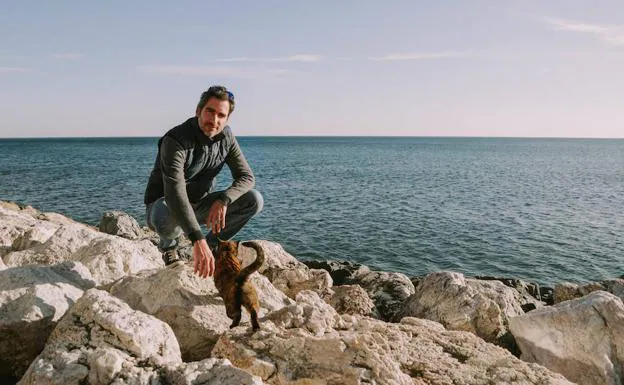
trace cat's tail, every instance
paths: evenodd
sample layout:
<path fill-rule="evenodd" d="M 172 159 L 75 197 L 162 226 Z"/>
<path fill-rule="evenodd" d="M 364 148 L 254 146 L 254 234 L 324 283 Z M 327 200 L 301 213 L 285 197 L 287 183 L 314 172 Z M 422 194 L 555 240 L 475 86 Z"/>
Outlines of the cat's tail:
<path fill-rule="evenodd" d="M 241 270 L 236 279 L 237 283 L 242 283 L 246 281 L 251 274 L 259 269 L 263 264 L 265 260 L 265 256 L 263 248 L 261 247 L 259 243 L 252 241 L 242 242 L 242 245 L 250 247 L 255 250 L 257 255 L 255 261 Z"/>

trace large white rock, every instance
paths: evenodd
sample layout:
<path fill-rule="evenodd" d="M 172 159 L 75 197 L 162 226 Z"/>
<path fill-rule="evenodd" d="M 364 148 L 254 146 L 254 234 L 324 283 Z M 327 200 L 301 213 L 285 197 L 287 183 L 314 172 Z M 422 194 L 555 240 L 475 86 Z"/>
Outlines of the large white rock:
<path fill-rule="evenodd" d="M 3 259 L 7 266 L 21 266 L 31 264 L 40 264 L 49 265 L 65 261 L 79 261 L 87 267 L 98 284 L 106 284 L 126 275 L 146 269 L 151 269 L 164 266 L 159 250 L 148 240 L 133 241 L 102 233 L 90 226 L 78 223 L 59 215 L 39 214 L 36 218 L 24 210 L 20 211 L 7 210 L 0 207 L 0 221 L 2 228 L 0 235 L 3 243 L 11 242 L 10 247 L 5 245 Z"/>
<path fill-rule="evenodd" d="M 522 359 L 531 362 L 536 362 L 564 375 L 570 380 L 581 384 L 612 385 L 624 383 L 624 306 L 621 299 L 605 291 L 595 291 L 587 296 L 530 312 L 522 316 L 511 318 L 509 327 L 522 352 Z"/>
<path fill-rule="evenodd" d="M 11 209 L 9 205 L 4 202 L 0 201 L 0 228 L 0 258 L 12 250 L 12 246 L 15 240 L 22 234 L 30 229 L 37 221 L 33 216 L 19 212 L 19 207 Z"/>
<path fill-rule="evenodd" d="M 304 328 L 309 332 L 317 336 L 321 336 L 337 327 L 338 328 L 345 326 L 343 320 L 333 307 L 320 298 L 317 293 L 309 290 L 298 292 L 296 299 L 296 303 L 276 312 L 270 314 L 267 318 L 273 322 L 277 327 L 286 329 L 295 328 Z"/>
<path fill-rule="evenodd" d="M 360 285 L 343 285 L 332 287 L 333 293 L 328 303 L 340 314 L 356 314 L 364 316 L 369 316 L 377 318 L 377 313 L 375 309 L 375 305 L 365 290 Z"/>
<path fill-rule="evenodd" d="M 371 271 L 358 277 L 356 283 L 362 287 L 373 301 L 377 312 L 382 320 L 389 321 L 394 319 L 402 307 L 402 303 L 415 292 L 414 284 L 410 280 L 405 274 L 394 272 Z"/>
<path fill-rule="evenodd" d="M 108 211 L 103 214 L 98 227 L 100 231 L 109 234 L 118 236 L 129 239 L 137 239 L 141 237 L 143 233 L 136 219 L 126 213 L 119 211 Z"/>
<path fill-rule="evenodd" d="M 260 385 L 265 383 L 259 377 L 253 375 L 243 370 L 232 366 L 229 360 L 225 359 L 220 359 L 211 358 L 196 362 L 184 363 L 174 367 L 165 367 L 164 374 L 168 384 L 175 385 Z"/>
<path fill-rule="evenodd" d="M 585 296 L 590 293 L 596 291 L 606 291 L 615 295 L 624 300 L 624 279 L 618 278 L 603 281 L 601 282 L 594 282 L 581 285 L 568 282 L 562 282 L 555 285 L 554 292 L 554 302 L 555 304 Z"/>
<path fill-rule="evenodd" d="M 449 329 L 467 331 L 474 333 L 489 342 L 498 342 L 507 332 L 508 318 L 524 314 L 519 302 L 520 294 L 515 290 L 498 281 L 486 281 L 467 279 L 461 273 L 449 272 L 437 272 L 429 274 L 419 282 L 415 293 L 406 300 L 396 318 L 413 317 L 423 318 L 439 322 Z"/>
<path fill-rule="evenodd" d="M 31 365 L 19 383 L 20 385 L 63 384 L 80 384 L 87 383 L 91 385 L 118 384 L 161 384 L 159 370 L 163 366 L 180 364 L 182 362 L 177 341 L 170 327 L 154 317 L 131 309 L 128 305 L 104 291 L 90 288 L 74 305 L 60 321 L 50 336 L 43 351 Z"/>
<path fill-rule="evenodd" d="M 171 326 L 180 344 L 182 355 L 185 361 L 194 361 L 206 358 L 219 336 L 228 329 L 232 321 L 226 316 L 224 304 L 216 289 L 212 278 L 201 278 L 194 274 L 192 263 L 179 262 L 164 269 L 145 271 L 133 276 L 124 278 L 111 286 L 110 292 L 125 301 L 133 308 L 155 316 Z M 294 302 L 270 284 L 267 278 L 255 272 L 250 278 L 257 291 L 260 305 L 260 317 Z M 240 327 L 246 329 L 250 327 L 248 313 L 243 309 L 243 319 Z"/>
<path fill-rule="evenodd" d="M 318 293 L 322 297 L 328 299 L 331 297 L 331 289 L 333 282 L 331 276 L 326 270 L 320 269 L 310 269 L 304 264 L 300 262 L 293 256 L 286 252 L 280 244 L 264 240 L 255 240 L 263 249 L 265 253 L 265 262 L 259 270 L 259 272 L 267 277 L 274 286 L 283 292 L 289 297 L 294 299 L 299 292 L 305 290 L 312 290 Z M 255 250 L 249 247 L 241 246 L 239 253 L 244 267 L 256 259 Z"/>
<path fill-rule="evenodd" d="M 429 384 L 497 385 L 522 384 L 556 385 L 572 384 L 563 377 L 538 365 L 526 363 L 516 358 L 503 349 L 487 343 L 472 333 L 448 331 L 436 322 L 412 318 L 404 318 L 398 325 L 358 316 L 342 316 L 338 322 L 328 308 L 314 315 L 315 309 L 305 309 L 306 305 L 297 304 L 277 312 L 261 331 L 251 335 L 238 329 L 227 332 L 219 339 L 212 352 L 213 357 L 227 358 L 236 366 L 261 377 L 266 383 L 277 385 L 324 384 L 328 385 L 349 384 L 394 384 L 398 385 Z M 310 304 L 321 305 L 322 299 L 300 292 Z M 324 320 L 322 332 L 314 326 L 319 324 L 319 320 Z M 297 322 L 284 323 L 288 318 Z"/>
<path fill-rule="evenodd" d="M 94 287 L 95 283 L 89 271 L 82 264 L 75 262 L 67 262 L 51 266 L 27 266 L 10 268 L 0 271 L 0 374 L 21 376 L 32 361 L 42 350 L 46 340 L 59 320 L 65 313 L 83 294 L 84 290 Z"/>

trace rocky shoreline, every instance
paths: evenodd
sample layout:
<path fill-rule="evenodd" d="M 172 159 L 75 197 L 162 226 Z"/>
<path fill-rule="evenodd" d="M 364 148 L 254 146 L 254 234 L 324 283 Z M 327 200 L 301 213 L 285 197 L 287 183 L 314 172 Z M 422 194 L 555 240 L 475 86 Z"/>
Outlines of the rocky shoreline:
<path fill-rule="evenodd" d="M 230 329 L 223 304 L 211 279 L 198 279 L 188 261 L 165 267 L 156 248 L 154 234 L 138 225 L 137 220 L 121 212 L 104 213 L 98 229 L 59 215 L 0 201 L 0 383 L 34 384 L 299 384 L 621 384 L 624 380 L 624 334 L 618 331 L 624 326 L 624 280 L 619 278 L 580 286 L 564 282 L 550 289 L 516 279 L 466 276 L 452 271 L 435 272 L 422 277 L 409 277 L 400 273 L 375 271 L 366 266 L 342 261 L 299 261 L 275 242 L 257 239 L 266 253 L 266 263 L 252 279 L 260 294 L 262 330 L 252 334 L 246 314 L 240 327 Z M 243 266 L 256 258 L 253 249 L 242 248 Z"/>

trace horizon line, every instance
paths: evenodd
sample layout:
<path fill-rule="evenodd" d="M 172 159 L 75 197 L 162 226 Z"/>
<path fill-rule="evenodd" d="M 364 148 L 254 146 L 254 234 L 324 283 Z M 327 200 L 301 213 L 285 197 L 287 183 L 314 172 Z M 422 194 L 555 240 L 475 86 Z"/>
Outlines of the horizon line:
<path fill-rule="evenodd" d="M 235 138 L 453 138 L 508 139 L 599 139 L 603 140 L 610 139 L 614 139 L 619 140 L 624 139 L 624 136 L 620 137 L 603 137 L 581 136 L 491 136 L 469 135 L 246 135 L 236 134 Z M 23 139 L 119 139 L 138 139 L 159 138 L 163 135 L 155 136 L 27 136 L 5 137 L 0 136 L 0 140 Z"/>

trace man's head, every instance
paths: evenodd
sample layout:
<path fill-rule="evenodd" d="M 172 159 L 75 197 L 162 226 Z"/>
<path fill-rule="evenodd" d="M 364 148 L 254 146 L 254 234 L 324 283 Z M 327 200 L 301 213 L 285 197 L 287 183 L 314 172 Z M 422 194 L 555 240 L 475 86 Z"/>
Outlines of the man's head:
<path fill-rule="evenodd" d="M 234 95 L 223 86 L 212 86 L 202 94 L 196 109 L 196 114 L 200 128 L 205 135 L 212 137 L 216 135 L 222 131 L 235 107 Z"/>

